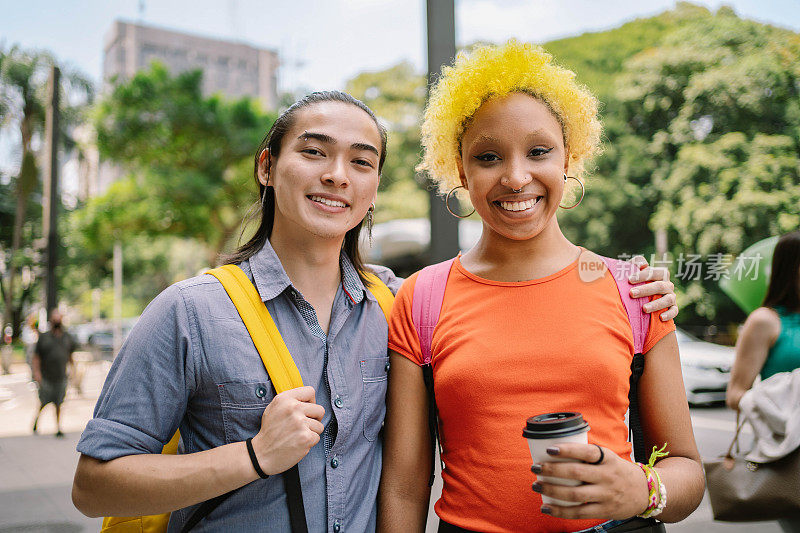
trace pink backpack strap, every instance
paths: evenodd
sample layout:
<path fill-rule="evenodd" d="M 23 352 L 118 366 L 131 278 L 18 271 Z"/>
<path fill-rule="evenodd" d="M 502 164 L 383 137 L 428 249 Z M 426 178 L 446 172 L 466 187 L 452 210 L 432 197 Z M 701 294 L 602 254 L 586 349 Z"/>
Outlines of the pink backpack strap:
<path fill-rule="evenodd" d="M 649 315 L 643 312 L 642 305 L 647 302 L 648 298 L 631 298 L 630 293 L 631 285 L 627 278 L 636 270 L 637 266 L 629 262 L 600 256 L 613 276 L 617 286 L 619 294 L 626 310 L 633 333 L 634 347 L 634 355 L 632 359 L 629 394 L 629 407 L 628 420 L 630 440 L 632 444 L 634 461 L 643 463 L 647 461 L 643 428 L 641 422 L 638 391 L 639 387 L 639 380 L 644 371 L 645 359 L 642 352 L 648 332 L 650 319 Z"/>
<path fill-rule="evenodd" d="M 629 262 L 601 256 L 602 259 L 612 274 L 616 283 L 620 296 L 625 308 L 632 328 L 634 344 L 634 353 L 638 354 L 642 353 L 649 329 L 650 319 L 649 315 L 643 312 L 642 305 L 648 302 L 648 297 L 640 298 L 631 298 L 630 293 L 632 286 L 628 280 L 629 276 L 634 272 L 637 266 Z"/>
<path fill-rule="evenodd" d="M 419 338 L 424 365 L 430 364 L 432 355 L 431 348 L 433 333 L 439 319 L 447 281 L 454 259 L 446 261 L 426 267 L 419 272 L 415 285 L 412 303 L 412 319 Z"/>

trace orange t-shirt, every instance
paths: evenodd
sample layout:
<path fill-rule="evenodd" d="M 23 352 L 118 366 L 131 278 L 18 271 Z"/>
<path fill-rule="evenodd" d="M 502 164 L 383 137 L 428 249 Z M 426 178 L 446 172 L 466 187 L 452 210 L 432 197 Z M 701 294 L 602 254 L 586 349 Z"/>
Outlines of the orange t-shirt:
<path fill-rule="evenodd" d="M 588 442 L 599 444 L 630 460 L 631 449 L 625 418 L 628 405 L 630 366 L 634 350 L 632 330 L 611 272 L 589 284 L 580 280 L 576 262 L 545 278 L 520 282 L 500 282 L 483 279 L 466 271 L 457 257 L 448 279 L 440 317 L 432 339 L 432 366 L 442 434 L 444 470 L 442 495 L 434 507 L 441 519 L 465 529 L 484 532 L 521 531 L 550 532 L 577 531 L 600 523 L 604 520 L 571 520 L 554 518 L 540 513 L 541 496 L 530 489 L 535 477 L 530 471 L 532 460 L 522 430 L 528 417 L 547 412 L 580 411 L 590 426 Z M 410 314 L 417 273 L 406 280 L 397 295 L 389 326 L 389 348 L 421 365 L 420 343 Z M 651 315 L 649 332 L 644 347 L 645 353 L 674 328 L 673 321 L 662 322 L 656 314 Z"/>

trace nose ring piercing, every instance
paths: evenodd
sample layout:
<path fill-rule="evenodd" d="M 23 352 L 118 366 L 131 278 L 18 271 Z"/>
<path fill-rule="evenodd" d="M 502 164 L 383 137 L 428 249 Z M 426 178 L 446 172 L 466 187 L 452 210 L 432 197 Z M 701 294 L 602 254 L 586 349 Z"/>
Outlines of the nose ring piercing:
<path fill-rule="evenodd" d="M 512 189 L 513 194 L 514 193 L 518 193 L 517 194 L 522 192 L 523 188 L 518 188 L 520 189 Z"/>

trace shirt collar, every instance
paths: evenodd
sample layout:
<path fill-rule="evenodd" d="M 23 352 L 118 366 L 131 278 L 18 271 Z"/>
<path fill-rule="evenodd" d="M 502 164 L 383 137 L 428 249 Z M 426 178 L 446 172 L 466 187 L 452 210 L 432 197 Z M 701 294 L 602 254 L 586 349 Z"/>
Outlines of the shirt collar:
<path fill-rule="evenodd" d="M 259 295 L 264 302 L 275 298 L 293 285 L 268 239 L 262 248 L 249 259 L 249 266 Z M 346 254 L 342 253 L 340 257 L 340 268 L 342 279 L 342 287 L 347 296 L 353 304 L 358 304 L 364 299 L 365 289 L 356 269 Z"/>
<path fill-rule="evenodd" d="M 346 254 L 341 253 L 340 258 L 340 266 L 342 278 L 342 287 L 346 294 L 353 304 L 358 304 L 363 300 L 365 292 L 365 288 L 360 278 L 356 269 Z"/>
<path fill-rule="evenodd" d="M 291 282 L 282 265 L 277 255 L 267 239 L 262 248 L 255 253 L 248 261 L 255 285 L 263 302 L 273 299 L 291 286 Z"/>

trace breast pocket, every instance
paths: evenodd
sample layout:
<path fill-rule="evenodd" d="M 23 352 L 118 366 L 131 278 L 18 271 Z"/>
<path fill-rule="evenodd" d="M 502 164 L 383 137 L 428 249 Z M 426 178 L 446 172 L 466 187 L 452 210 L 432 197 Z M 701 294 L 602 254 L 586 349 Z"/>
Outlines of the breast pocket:
<path fill-rule="evenodd" d="M 261 418 L 263 411 L 275 396 L 275 390 L 270 381 L 258 381 L 256 382 L 225 382 L 217 384 L 225 432 L 226 443 L 239 442 L 255 435 L 261 427 Z"/>
<path fill-rule="evenodd" d="M 363 408 L 365 438 L 370 441 L 374 441 L 382 427 L 386 411 L 386 405 L 385 400 L 388 380 L 389 360 L 387 356 L 373 358 L 368 358 L 360 361 L 363 385 L 364 409 Z"/>

